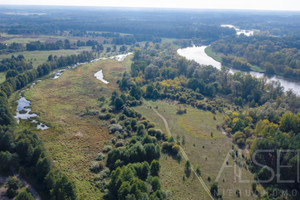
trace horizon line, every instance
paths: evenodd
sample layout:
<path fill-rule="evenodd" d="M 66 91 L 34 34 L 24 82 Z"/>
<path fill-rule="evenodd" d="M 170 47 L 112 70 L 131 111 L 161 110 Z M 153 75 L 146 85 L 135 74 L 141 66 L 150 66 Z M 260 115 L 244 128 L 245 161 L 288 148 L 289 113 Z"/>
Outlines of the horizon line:
<path fill-rule="evenodd" d="M 111 6 L 91 5 L 59 5 L 41 4 L 0 4 L 0 8 L 2 6 L 6 6 L 27 7 L 34 6 L 39 7 L 37 6 L 44 7 L 76 7 L 76 8 L 80 7 L 89 8 L 93 8 L 98 9 L 96 8 L 116 9 L 154 9 L 181 10 L 206 10 L 225 11 L 249 11 L 268 12 L 300 12 L 300 10 L 286 10 L 266 9 L 257 9 L 237 8 L 199 8 L 185 7 L 181 8 L 177 7 L 158 7 L 152 6 L 154 7 L 132 6 Z"/>

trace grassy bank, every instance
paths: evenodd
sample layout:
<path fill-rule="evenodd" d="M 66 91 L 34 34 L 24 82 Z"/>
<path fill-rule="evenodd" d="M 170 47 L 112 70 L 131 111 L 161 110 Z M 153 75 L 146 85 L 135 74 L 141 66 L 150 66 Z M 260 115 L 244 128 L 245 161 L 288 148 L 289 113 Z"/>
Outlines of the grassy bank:
<path fill-rule="evenodd" d="M 219 62 L 223 61 L 221 59 L 221 57 L 220 57 L 213 52 L 210 47 L 211 46 L 209 46 L 205 48 L 205 53 L 210 57 Z"/>

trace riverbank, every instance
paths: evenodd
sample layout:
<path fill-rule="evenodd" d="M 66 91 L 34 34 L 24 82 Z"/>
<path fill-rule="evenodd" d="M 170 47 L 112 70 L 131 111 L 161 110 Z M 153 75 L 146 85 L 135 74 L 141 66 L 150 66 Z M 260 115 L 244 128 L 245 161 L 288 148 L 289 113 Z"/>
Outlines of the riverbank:
<path fill-rule="evenodd" d="M 177 53 L 182 56 L 189 60 L 193 60 L 199 64 L 202 65 L 210 65 L 218 69 L 219 70 L 221 70 L 221 63 L 215 59 L 218 59 L 216 54 L 210 50 L 209 49 L 205 50 L 208 46 L 192 46 L 194 47 L 190 47 L 179 49 L 178 48 Z M 291 90 L 298 96 L 300 96 L 300 82 L 293 81 L 279 76 L 274 76 L 270 77 L 261 72 L 252 71 L 248 72 L 244 72 L 239 70 L 233 69 L 230 68 L 230 73 L 240 72 L 247 73 L 257 78 L 260 78 L 265 77 L 267 80 L 267 82 L 276 81 L 280 82 L 280 83 L 283 88 L 285 92 L 289 90 Z"/>

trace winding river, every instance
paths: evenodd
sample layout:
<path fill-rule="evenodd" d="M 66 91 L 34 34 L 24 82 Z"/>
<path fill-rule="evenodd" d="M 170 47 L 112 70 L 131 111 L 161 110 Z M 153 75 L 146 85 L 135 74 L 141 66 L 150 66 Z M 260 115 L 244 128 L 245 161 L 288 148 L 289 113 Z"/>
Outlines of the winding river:
<path fill-rule="evenodd" d="M 197 62 L 198 64 L 203 65 L 211 65 L 219 70 L 221 69 L 221 63 L 208 56 L 205 52 L 205 48 L 208 46 L 192 46 L 194 47 L 190 47 L 179 49 L 178 48 L 177 53 L 182 56 L 189 60 L 193 60 Z M 276 76 L 269 77 L 262 73 L 250 71 L 252 72 L 248 72 L 253 76 L 257 78 L 266 77 L 267 81 L 268 82 L 275 81 L 279 81 L 282 86 L 283 86 L 285 92 L 286 91 L 291 90 L 298 96 L 300 96 L 300 82 L 293 81 L 282 78 L 284 77 Z M 230 69 L 230 73 L 238 72 L 240 70 Z"/>

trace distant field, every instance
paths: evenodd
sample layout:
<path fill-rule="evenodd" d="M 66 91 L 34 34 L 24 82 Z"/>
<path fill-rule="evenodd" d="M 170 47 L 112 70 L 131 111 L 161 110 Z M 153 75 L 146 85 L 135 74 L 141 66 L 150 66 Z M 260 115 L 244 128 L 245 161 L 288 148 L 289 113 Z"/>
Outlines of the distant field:
<path fill-rule="evenodd" d="M 99 188 L 94 185 L 94 174 L 89 171 L 91 161 L 95 160 L 97 153 L 101 152 L 104 142 L 113 136 L 108 134 L 107 121 L 100 121 L 97 117 L 89 116 L 84 117 L 80 116 L 87 108 L 91 109 L 100 110 L 98 106 L 97 98 L 103 95 L 106 99 L 110 98 L 112 90 L 118 90 L 116 80 L 121 78 L 121 73 L 125 71 L 131 61 L 127 58 L 124 62 L 120 62 L 113 60 L 106 60 L 84 65 L 74 70 L 67 71 L 57 80 L 48 79 L 41 82 L 25 93 L 26 98 L 32 101 L 32 111 L 39 114 L 39 119 L 51 127 L 50 129 L 42 131 L 35 130 L 44 141 L 45 145 L 54 161 L 55 166 L 66 173 L 75 183 L 79 195 L 79 199 L 101 199 L 102 194 Z M 94 73 L 101 69 L 103 69 L 105 79 L 110 82 L 107 86 L 94 77 Z M 28 123 L 21 123 L 23 127 L 30 126 Z M 119 72 L 117 74 L 111 72 Z"/>
<path fill-rule="evenodd" d="M 28 51 L 13 53 L 7 54 L 3 55 L 5 54 L 0 55 L 0 60 L 5 58 L 9 58 L 13 55 L 17 56 L 20 55 L 24 55 L 24 56 L 28 61 L 32 62 L 34 67 L 36 67 L 41 64 L 47 61 L 49 55 L 58 56 L 65 56 L 69 55 L 78 54 L 83 51 L 90 51 L 91 49 L 91 47 L 83 47 L 76 49 L 64 50 L 60 50 L 42 51 Z"/>
<path fill-rule="evenodd" d="M 106 38 L 102 37 L 82 37 L 70 36 L 64 35 L 66 36 L 50 35 L 13 35 L 5 34 L 6 33 L 0 35 L 5 39 L 1 42 L 5 43 L 10 44 L 15 42 L 24 44 L 35 41 L 48 42 L 46 43 L 55 42 L 58 40 L 62 40 L 69 39 L 71 43 L 76 43 L 78 39 L 79 40 L 84 41 L 91 40 L 95 40 L 101 42 Z M 112 39 L 106 39 L 110 41 Z"/>
<path fill-rule="evenodd" d="M 182 146 L 194 166 L 199 164 L 201 168 L 202 177 L 208 186 L 215 180 L 228 153 L 231 151 L 232 145 L 231 139 L 216 130 L 216 125 L 222 122 L 224 114 L 216 113 L 216 120 L 213 119 L 213 114 L 209 112 L 197 110 L 191 107 L 187 107 L 187 114 L 183 115 L 176 115 L 176 105 L 173 103 L 169 103 L 165 101 L 149 101 L 152 107 L 157 107 L 157 111 L 166 118 L 171 132 L 175 139 L 179 136 L 181 142 L 183 137 L 185 138 L 185 144 Z M 228 161 L 229 164 L 221 174 L 219 181 L 219 191 L 223 193 L 223 199 L 231 200 L 231 199 L 256 199 L 256 196 L 248 196 L 244 193 L 251 191 L 251 183 L 238 183 L 238 177 L 234 175 L 234 162 L 230 155 Z M 166 172 L 169 171 L 176 176 L 171 180 L 166 176 L 162 176 L 162 182 L 166 190 L 174 190 L 170 199 L 181 199 L 177 196 L 183 196 L 187 199 L 198 199 L 193 197 L 205 190 L 184 190 L 186 183 L 181 180 L 184 174 L 183 170 L 178 170 L 181 164 L 174 164 L 177 162 L 165 161 L 162 157 L 162 168 L 166 168 Z M 134 108 L 156 124 L 160 128 L 165 131 L 164 125 L 159 117 L 145 104 L 144 105 Z M 242 171 L 242 179 L 253 180 L 253 176 L 247 169 L 236 167 Z M 243 195 L 239 198 L 235 194 L 235 189 L 239 189 L 242 191 Z M 197 187 L 202 187 L 196 179 L 195 180 L 194 185 L 198 185 Z M 209 176 L 211 178 L 211 182 L 207 181 Z M 176 184 L 170 182 L 175 180 Z M 172 160 L 169 156 L 167 160 Z M 213 133 L 213 137 L 211 137 L 211 132 Z M 229 194 L 232 189 L 233 193 Z"/>

